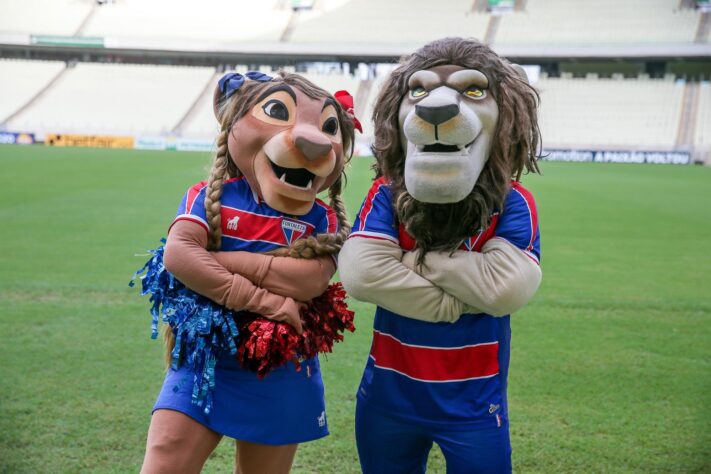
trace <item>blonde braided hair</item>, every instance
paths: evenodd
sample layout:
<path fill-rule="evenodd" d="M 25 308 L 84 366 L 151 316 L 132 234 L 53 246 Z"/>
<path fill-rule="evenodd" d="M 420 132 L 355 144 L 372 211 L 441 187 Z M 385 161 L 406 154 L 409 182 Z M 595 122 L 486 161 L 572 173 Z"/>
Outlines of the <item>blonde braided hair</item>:
<path fill-rule="evenodd" d="M 229 128 L 222 130 L 219 136 L 217 144 L 217 152 L 210 171 L 204 203 L 206 211 L 206 215 L 209 227 L 209 235 L 208 250 L 219 250 L 221 245 L 221 199 L 224 182 L 228 174 L 227 166 L 230 161 L 229 153 L 227 143 L 229 132 Z"/>

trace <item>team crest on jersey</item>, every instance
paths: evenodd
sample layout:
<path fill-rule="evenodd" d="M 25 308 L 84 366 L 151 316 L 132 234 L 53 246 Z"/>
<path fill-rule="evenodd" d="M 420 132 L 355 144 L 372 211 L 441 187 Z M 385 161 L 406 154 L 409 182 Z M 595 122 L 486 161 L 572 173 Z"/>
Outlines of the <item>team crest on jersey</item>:
<path fill-rule="evenodd" d="M 237 230 L 239 220 L 239 216 L 234 216 L 227 221 L 227 229 L 230 230 Z"/>
<path fill-rule="evenodd" d="M 289 219 L 283 218 L 281 224 L 282 228 L 287 244 L 290 245 L 295 241 L 305 235 L 307 228 L 306 224 L 301 222 Z"/>

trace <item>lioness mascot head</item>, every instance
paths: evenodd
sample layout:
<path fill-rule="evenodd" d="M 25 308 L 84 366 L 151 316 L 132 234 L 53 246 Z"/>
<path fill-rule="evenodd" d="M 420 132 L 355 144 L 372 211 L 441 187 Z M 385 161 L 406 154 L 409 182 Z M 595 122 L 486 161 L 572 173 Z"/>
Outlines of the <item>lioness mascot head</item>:
<path fill-rule="evenodd" d="M 221 128 L 217 143 L 217 152 L 211 168 L 205 200 L 206 212 L 210 229 L 210 247 L 219 250 L 221 235 L 221 223 L 220 200 L 225 179 L 243 175 L 256 196 L 274 209 L 289 215 L 303 215 L 310 211 L 319 192 L 328 190 L 331 206 L 338 217 L 339 229 L 336 234 L 323 234 L 296 240 L 290 248 L 271 253 L 307 258 L 337 253 L 350 230 L 341 196 L 344 165 L 350 156 L 354 135 L 354 121 L 336 97 L 299 75 L 281 72 L 276 78 L 261 73 L 249 72 L 244 76 L 236 73 L 225 75 L 214 92 L 214 111 Z"/>
<path fill-rule="evenodd" d="M 501 209 L 512 179 L 518 180 L 524 171 L 538 172 L 537 159 L 540 136 L 536 113 L 540 96 L 529 84 L 522 69 L 501 58 L 487 46 L 474 40 L 458 38 L 444 38 L 430 43 L 403 59 L 384 84 L 374 109 L 375 141 L 373 146 L 377 173 L 390 179 L 398 219 L 415 240 L 422 259 L 429 250 L 454 250 L 466 239 L 487 227 L 493 212 Z"/>

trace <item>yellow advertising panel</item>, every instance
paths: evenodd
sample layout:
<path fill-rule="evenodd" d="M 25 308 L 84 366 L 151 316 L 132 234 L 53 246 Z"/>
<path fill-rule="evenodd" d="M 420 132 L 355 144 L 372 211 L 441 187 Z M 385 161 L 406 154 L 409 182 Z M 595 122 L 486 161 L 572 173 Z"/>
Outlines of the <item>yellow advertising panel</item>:
<path fill-rule="evenodd" d="M 45 137 L 45 144 L 49 146 L 68 147 L 85 147 L 108 148 L 133 148 L 134 144 L 134 138 L 130 136 L 104 136 L 88 135 L 66 134 L 47 134 Z"/>

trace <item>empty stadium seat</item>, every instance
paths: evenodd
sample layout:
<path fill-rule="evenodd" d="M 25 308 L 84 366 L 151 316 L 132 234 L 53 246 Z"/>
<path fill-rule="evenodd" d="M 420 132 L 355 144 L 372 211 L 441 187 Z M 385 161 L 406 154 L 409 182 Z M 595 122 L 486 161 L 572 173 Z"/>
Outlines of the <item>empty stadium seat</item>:
<path fill-rule="evenodd" d="M 348 2 L 341 1 L 329 2 L 311 12 L 302 13 L 294 26 L 291 36 L 291 42 L 368 43 L 409 43 L 420 44 L 435 39 L 447 36 L 458 36 L 483 38 L 488 24 L 489 14 L 472 13 L 472 0 L 442 0 L 430 3 L 413 2 L 408 0 L 352 0 Z"/>
<path fill-rule="evenodd" d="M 674 147 L 681 113 L 684 83 L 673 79 L 605 78 L 549 78 L 542 76 L 536 87 L 541 91 L 541 105 L 539 119 L 544 145 L 548 147 L 566 147 L 577 148 L 594 146 L 613 147 L 617 146 L 637 148 L 654 147 Z"/>
<path fill-rule="evenodd" d="M 168 134 L 189 109 L 214 73 L 213 68 L 204 68 L 111 64 L 81 63 L 64 73 L 59 81 L 36 103 L 21 113 L 7 124 L 8 128 L 13 129 L 44 132 L 83 133 L 147 133 Z"/>
<path fill-rule="evenodd" d="M 23 33 L 53 35 L 73 35 L 91 11 L 95 2 L 91 0 L 19 0 L 10 2 L 4 2 L 2 12 L 0 16 L 0 32 L 7 33 Z"/>
<path fill-rule="evenodd" d="M 246 40 L 262 40 L 277 41 L 281 37 L 291 15 L 291 10 L 284 8 L 279 0 L 203 0 L 199 2 L 191 0 L 124 0 L 98 8 L 84 29 L 83 35 L 90 36 L 130 37 L 151 40 L 195 40 L 232 42 Z"/>
<path fill-rule="evenodd" d="M 585 1 L 555 0 L 526 0 L 524 11 L 503 15 L 495 39 L 495 45 L 523 44 L 528 45 L 593 45 L 668 43 L 693 43 L 701 13 L 690 9 L 679 9 L 679 0 L 607 0 Z"/>
<path fill-rule="evenodd" d="M 26 104 L 40 91 L 65 67 L 65 63 L 58 61 L 45 61 L 11 60 L 1 59 L 0 64 L 0 89 L 3 93 L 0 103 L 0 123 L 4 122 L 7 118 Z"/>
<path fill-rule="evenodd" d="M 699 89 L 698 113 L 695 130 L 695 145 L 705 150 L 711 150 L 711 85 L 708 81 L 700 82 Z"/>

